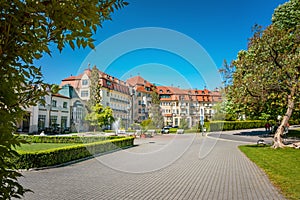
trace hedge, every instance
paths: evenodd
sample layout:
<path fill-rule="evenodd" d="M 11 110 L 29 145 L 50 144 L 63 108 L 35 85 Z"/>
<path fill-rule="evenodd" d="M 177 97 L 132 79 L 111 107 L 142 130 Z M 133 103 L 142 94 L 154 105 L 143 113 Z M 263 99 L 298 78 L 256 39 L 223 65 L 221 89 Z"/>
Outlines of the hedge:
<path fill-rule="evenodd" d="M 109 140 L 113 139 L 124 138 L 124 136 L 91 136 L 87 137 L 73 136 L 35 136 L 19 135 L 18 137 L 21 139 L 26 141 L 30 143 L 91 143 L 101 141 Z"/>
<path fill-rule="evenodd" d="M 111 140 L 94 142 L 95 143 L 84 144 L 80 144 L 72 146 L 65 147 L 48 150 L 43 151 L 26 153 L 27 152 L 19 152 L 19 156 L 14 159 L 13 161 L 18 169 L 24 169 L 37 168 L 56 165 L 83 158 L 88 157 L 92 155 L 106 152 L 126 147 L 133 146 L 134 137 L 127 137 L 125 138 L 115 139 Z"/>
<path fill-rule="evenodd" d="M 217 131 L 238 130 L 243 129 L 260 128 L 264 127 L 266 122 L 264 121 L 214 121 L 210 122 L 205 122 L 204 124 L 204 128 L 205 126 L 206 130 L 212 132 Z"/>

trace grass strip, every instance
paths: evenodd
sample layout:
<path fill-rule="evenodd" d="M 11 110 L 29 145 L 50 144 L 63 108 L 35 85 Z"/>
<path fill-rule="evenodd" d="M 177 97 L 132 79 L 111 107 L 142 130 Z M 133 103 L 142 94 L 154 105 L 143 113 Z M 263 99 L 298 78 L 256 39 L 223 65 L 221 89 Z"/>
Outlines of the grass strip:
<path fill-rule="evenodd" d="M 273 149 L 268 146 L 263 147 L 255 145 L 248 145 L 244 146 L 240 146 L 239 149 L 252 161 L 263 170 L 264 170 L 273 184 L 280 189 L 287 199 L 296 200 L 300 200 L 300 150 L 291 148 L 277 149 Z"/>

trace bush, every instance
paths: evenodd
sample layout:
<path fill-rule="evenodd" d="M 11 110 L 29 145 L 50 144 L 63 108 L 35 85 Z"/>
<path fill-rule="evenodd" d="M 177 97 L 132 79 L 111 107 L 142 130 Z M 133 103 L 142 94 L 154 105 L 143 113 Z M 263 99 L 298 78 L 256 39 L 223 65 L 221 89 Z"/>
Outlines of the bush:
<path fill-rule="evenodd" d="M 89 143 L 108 140 L 122 138 L 125 136 L 106 136 L 108 137 L 100 136 L 81 137 L 79 136 L 35 136 L 19 135 L 18 138 L 19 138 L 26 141 L 30 143 Z"/>
<path fill-rule="evenodd" d="M 211 122 L 206 122 L 204 123 L 204 127 L 206 127 L 206 130 L 211 132 L 218 131 L 234 130 L 247 129 L 256 128 L 260 128 L 264 127 L 266 122 L 264 121 L 213 121 Z"/>
<path fill-rule="evenodd" d="M 169 133 L 176 133 L 178 128 L 170 128 L 169 131 Z"/>
<path fill-rule="evenodd" d="M 100 141 L 92 143 L 86 144 L 80 144 L 72 146 L 65 147 L 49 150 L 32 153 L 26 153 L 20 152 L 18 157 L 13 160 L 18 170 L 19 169 L 23 169 L 36 168 L 56 165 L 83 158 L 88 157 L 92 155 L 114 150 L 121 148 L 128 147 L 133 145 L 134 138 L 130 137 L 125 137 L 127 138 L 122 138 L 104 141 Z"/>

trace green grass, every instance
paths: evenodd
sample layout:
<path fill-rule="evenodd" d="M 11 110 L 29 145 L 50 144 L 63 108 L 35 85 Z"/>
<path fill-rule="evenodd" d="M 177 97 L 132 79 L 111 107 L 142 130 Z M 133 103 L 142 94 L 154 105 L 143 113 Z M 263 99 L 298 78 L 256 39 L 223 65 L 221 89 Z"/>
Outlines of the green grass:
<path fill-rule="evenodd" d="M 16 148 L 17 152 L 36 152 L 46 150 L 58 148 L 62 147 L 78 145 L 79 144 L 67 143 L 32 143 L 30 144 L 22 144 L 21 147 L 18 147 Z"/>
<path fill-rule="evenodd" d="M 273 184 L 279 188 L 286 197 L 287 199 L 296 200 L 300 200 L 300 150 L 291 148 L 277 149 L 273 149 L 268 146 L 266 147 L 260 147 L 256 145 L 249 145 L 245 146 L 239 146 L 240 150 L 245 153 L 247 157 L 255 163 L 262 169 L 266 172 Z"/>

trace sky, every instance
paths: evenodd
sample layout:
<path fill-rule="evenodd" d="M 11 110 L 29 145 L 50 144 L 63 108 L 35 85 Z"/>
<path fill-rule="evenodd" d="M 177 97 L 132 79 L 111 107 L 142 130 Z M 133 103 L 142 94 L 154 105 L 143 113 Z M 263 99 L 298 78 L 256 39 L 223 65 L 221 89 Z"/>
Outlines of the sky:
<path fill-rule="evenodd" d="M 221 86 L 221 80 L 218 70 L 223 64 L 224 60 L 231 61 L 235 59 L 239 51 L 247 48 L 248 39 L 253 35 L 252 28 L 256 23 L 265 27 L 271 24 L 272 13 L 277 6 L 286 2 L 288 0 L 229 0 L 225 1 L 217 0 L 127 0 L 128 6 L 112 14 L 112 21 L 103 22 L 103 28 L 99 28 L 94 36 L 96 49 L 72 49 L 67 47 L 60 53 L 55 47 L 51 47 L 52 57 L 46 56 L 36 62 L 36 65 L 41 66 L 45 82 L 60 84 L 61 80 L 71 75 L 77 75 L 87 68 L 95 65 L 101 70 L 113 76 L 122 80 L 139 75 L 157 85 L 165 85 L 186 88 L 193 88 L 202 89 L 206 86 L 209 90 Z"/>

